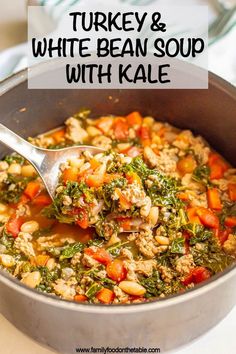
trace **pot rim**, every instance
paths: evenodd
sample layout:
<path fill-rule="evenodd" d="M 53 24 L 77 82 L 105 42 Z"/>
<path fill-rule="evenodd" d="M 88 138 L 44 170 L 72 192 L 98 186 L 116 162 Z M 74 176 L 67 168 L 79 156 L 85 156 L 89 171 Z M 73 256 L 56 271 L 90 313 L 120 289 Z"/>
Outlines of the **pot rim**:
<path fill-rule="evenodd" d="M 23 295 L 30 297 L 33 300 L 37 300 L 46 304 L 68 310 L 88 313 L 113 314 L 126 314 L 130 313 L 151 311 L 177 305 L 178 304 L 191 300 L 198 296 L 203 295 L 226 282 L 232 280 L 234 276 L 236 280 L 236 263 L 223 271 L 215 275 L 205 282 L 196 286 L 192 289 L 188 290 L 181 294 L 176 294 L 166 298 L 154 300 L 146 303 L 124 304 L 109 306 L 101 304 L 97 304 L 77 303 L 49 295 L 30 288 L 23 284 L 17 279 L 8 274 L 4 271 L 0 269 L 0 281 L 11 288 L 13 290 L 18 291 Z M 18 85 L 27 80 L 27 69 L 25 69 L 15 74 L 14 74 L 3 81 L 0 85 L 0 97 Z M 217 88 L 236 101 L 236 88 L 225 80 L 210 72 L 209 73 L 209 83 L 213 86 Z"/>

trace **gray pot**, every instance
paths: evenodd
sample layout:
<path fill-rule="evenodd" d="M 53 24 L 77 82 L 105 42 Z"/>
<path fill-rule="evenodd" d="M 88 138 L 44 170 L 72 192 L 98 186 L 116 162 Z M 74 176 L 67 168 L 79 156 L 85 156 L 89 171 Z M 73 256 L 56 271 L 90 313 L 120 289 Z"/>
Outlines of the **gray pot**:
<path fill-rule="evenodd" d="M 0 310 L 5 317 L 23 332 L 43 344 L 63 353 L 74 353 L 77 347 L 114 347 L 121 346 L 159 347 L 162 352 L 176 348 L 189 342 L 202 334 L 218 323 L 235 305 L 236 279 L 236 267 L 234 266 L 215 276 L 205 283 L 183 294 L 150 303 L 141 304 L 110 306 L 73 303 L 39 293 L 26 287 L 2 271 L 0 273 Z M 79 110 L 80 107 L 90 107 L 95 115 L 110 113 L 121 115 L 137 109 L 146 115 L 152 115 L 161 120 L 165 120 L 181 128 L 188 128 L 202 135 L 232 163 L 236 165 L 236 89 L 210 73 L 209 90 L 50 90 L 27 90 L 26 73 L 22 72 L 5 81 L 0 88 L 0 100 L 1 122 L 24 137 L 31 136 L 51 129 L 61 124 L 65 118 Z M 1 157 L 8 151 L 2 147 Z"/>

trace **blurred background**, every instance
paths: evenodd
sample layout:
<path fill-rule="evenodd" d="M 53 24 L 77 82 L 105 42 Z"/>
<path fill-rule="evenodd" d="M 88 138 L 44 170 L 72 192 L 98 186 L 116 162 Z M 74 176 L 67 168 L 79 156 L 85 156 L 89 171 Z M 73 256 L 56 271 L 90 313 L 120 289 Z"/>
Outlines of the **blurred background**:
<path fill-rule="evenodd" d="M 207 5 L 209 8 L 209 63 L 208 67 L 210 71 L 214 72 L 236 86 L 236 0 L 89 0 L 89 4 L 96 3 L 106 3 L 110 6 L 115 3 L 121 6 L 132 5 L 146 6 L 152 3 L 159 5 L 177 6 L 182 5 L 188 6 L 195 5 Z M 27 67 L 27 48 L 26 44 L 27 38 L 27 5 L 45 5 L 44 10 L 48 18 L 48 22 L 52 22 L 51 29 L 59 24 L 65 10 L 74 6 L 80 3 L 86 4 L 87 0 L 0 0 L 0 81 L 15 72 Z M 35 24 L 36 30 L 45 29 L 45 23 L 40 23 L 40 19 Z M 47 29 L 49 33 L 50 25 Z"/>
<path fill-rule="evenodd" d="M 26 41 L 27 35 L 27 29 L 26 0 L 12 0 L 8 1 L 4 0 L 0 0 L 0 51 Z"/>

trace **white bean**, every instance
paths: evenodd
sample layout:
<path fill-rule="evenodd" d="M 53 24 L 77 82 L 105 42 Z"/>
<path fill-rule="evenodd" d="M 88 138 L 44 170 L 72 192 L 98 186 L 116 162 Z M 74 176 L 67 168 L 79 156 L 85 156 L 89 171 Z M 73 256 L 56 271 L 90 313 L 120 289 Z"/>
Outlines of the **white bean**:
<path fill-rule="evenodd" d="M 7 172 L 11 174 L 21 174 L 21 165 L 17 163 L 12 163 L 8 169 Z"/>
<path fill-rule="evenodd" d="M 33 166 L 31 165 L 24 165 L 26 166 L 22 166 L 21 170 L 21 174 L 25 177 L 32 177 L 37 174 L 37 173 Z"/>
<path fill-rule="evenodd" d="M 39 271 L 35 271 L 33 272 L 32 272 L 25 276 L 25 277 L 20 281 L 24 284 L 32 288 L 34 288 L 39 285 L 41 280 L 41 276 Z"/>
<path fill-rule="evenodd" d="M 14 266 L 15 262 L 14 258 L 10 255 L 5 254 L 1 254 L 0 257 L 0 262 L 1 262 L 3 266 L 8 267 L 6 268 Z"/>
<path fill-rule="evenodd" d="M 157 242 L 161 245 L 169 245 L 169 238 L 168 238 L 164 236 L 156 236 L 155 238 Z"/>
<path fill-rule="evenodd" d="M 148 221 L 150 225 L 151 224 L 153 226 L 155 226 L 157 223 L 159 215 L 159 208 L 157 207 L 151 207 L 148 217 Z"/>
<path fill-rule="evenodd" d="M 39 229 L 39 223 L 33 220 L 32 221 L 28 221 L 22 224 L 21 227 L 21 231 L 24 232 L 29 233 L 31 234 Z"/>
<path fill-rule="evenodd" d="M 88 132 L 89 136 L 94 137 L 98 135 L 101 135 L 102 133 L 100 130 L 95 127 L 91 126 L 90 125 L 87 129 L 87 134 Z"/>
<path fill-rule="evenodd" d="M 141 285 L 138 283 L 134 281 L 123 281 L 119 283 L 119 285 L 120 289 L 124 291 L 126 293 L 130 295 L 137 296 L 141 296 L 145 294 L 146 293 L 146 289 Z"/>

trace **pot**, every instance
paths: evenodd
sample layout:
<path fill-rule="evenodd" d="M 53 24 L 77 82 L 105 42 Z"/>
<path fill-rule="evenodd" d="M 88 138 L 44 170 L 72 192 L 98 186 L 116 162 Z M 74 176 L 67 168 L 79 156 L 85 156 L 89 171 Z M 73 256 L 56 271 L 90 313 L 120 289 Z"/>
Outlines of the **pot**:
<path fill-rule="evenodd" d="M 0 312 L 20 330 L 37 341 L 62 353 L 73 353 L 80 347 L 147 347 L 160 348 L 162 353 L 186 344 L 204 333 L 217 324 L 233 307 L 236 301 L 236 267 L 233 266 L 204 283 L 185 293 L 149 303 L 111 306 L 73 303 L 40 293 L 25 286 L 2 271 L 0 273 Z M 82 107 L 89 107 L 96 116 L 111 113 L 122 115 L 137 109 L 144 115 L 152 115 L 158 119 L 166 121 L 180 128 L 190 128 L 195 134 L 200 133 L 218 151 L 232 163 L 236 165 L 236 89 L 213 74 L 209 74 L 209 90 L 27 90 L 26 72 L 22 72 L 5 81 L 0 88 L 0 100 L 1 122 L 23 137 L 33 136 L 61 125 L 65 118 L 76 112 Z M 1 146 L 1 156 L 8 152 Z"/>

